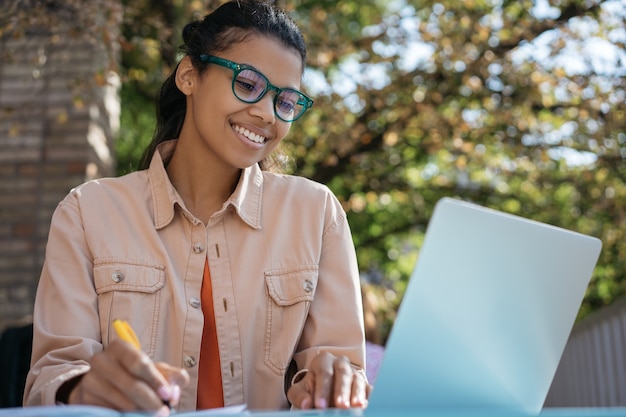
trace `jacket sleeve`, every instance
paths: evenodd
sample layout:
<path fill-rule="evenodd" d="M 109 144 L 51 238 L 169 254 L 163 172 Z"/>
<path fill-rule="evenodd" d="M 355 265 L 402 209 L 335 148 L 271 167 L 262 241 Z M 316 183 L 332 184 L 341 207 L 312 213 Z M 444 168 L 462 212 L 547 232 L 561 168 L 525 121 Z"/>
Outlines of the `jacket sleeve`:
<path fill-rule="evenodd" d="M 365 366 L 365 344 L 362 302 L 356 254 L 345 212 L 334 195 L 330 194 L 327 201 L 325 228 L 323 232 L 321 252 L 319 263 L 319 277 L 314 299 L 311 305 L 297 351 L 294 357 L 299 369 L 306 368 L 318 351 L 327 351 L 338 356 L 343 355 L 347 356 L 355 368 L 363 370 Z"/>
<path fill-rule="evenodd" d="M 36 295 L 33 320 L 33 348 L 30 369 L 25 386 L 24 405 L 55 405 L 57 391 L 63 383 L 90 370 L 88 360 L 97 352 L 102 350 L 96 293 L 93 282 L 93 264 L 86 240 L 79 208 L 74 196 L 70 194 L 57 208 L 52 218 L 46 250 L 46 255 Z"/>

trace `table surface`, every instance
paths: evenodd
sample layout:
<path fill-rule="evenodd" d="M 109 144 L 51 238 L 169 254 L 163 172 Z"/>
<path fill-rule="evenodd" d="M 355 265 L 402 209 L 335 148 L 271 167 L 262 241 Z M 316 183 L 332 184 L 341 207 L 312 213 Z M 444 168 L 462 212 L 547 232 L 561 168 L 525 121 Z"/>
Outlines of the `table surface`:
<path fill-rule="evenodd" d="M 241 407 L 229 409 L 174 413 L 172 417 L 235 417 L 239 416 L 254 417 L 391 417 L 532 417 L 534 416 L 520 411 L 484 409 L 397 409 L 339 410 L 335 409 L 325 410 L 272 411 L 241 411 Z M 85 406 L 53 406 L 51 407 L 33 407 L 0 409 L 0 417 L 140 417 L 147 416 L 150 414 L 136 413 L 120 413 L 109 409 Z M 537 417 L 626 417 L 626 407 L 621 408 L 545 408 Z"/>

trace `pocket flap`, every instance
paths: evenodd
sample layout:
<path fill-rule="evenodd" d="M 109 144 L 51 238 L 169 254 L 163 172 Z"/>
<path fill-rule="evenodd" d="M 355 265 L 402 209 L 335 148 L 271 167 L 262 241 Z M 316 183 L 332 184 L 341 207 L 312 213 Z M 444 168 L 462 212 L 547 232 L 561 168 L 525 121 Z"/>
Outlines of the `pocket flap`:
<path fill-rule="evenodd" d="M 282 306 L 292 305 L 302 301 L 312 301 L 314 296 L 318 278 L 318 266 L 314 265 L 293 269 L 272 270 L 265 272 L 265 279 L 269 294 L 276 304 Z"/>
<path fill-rule="evenodd" d="M 101 294 L 111 291 L 129 291 L 149 293 L 153 293 L 162 288 L 165 284 L 165 267 L 161 265 L 145 263 L 145 262 L 114 259 L 107 259 L 94 261 L 94 282 L 97 294 Z"/>

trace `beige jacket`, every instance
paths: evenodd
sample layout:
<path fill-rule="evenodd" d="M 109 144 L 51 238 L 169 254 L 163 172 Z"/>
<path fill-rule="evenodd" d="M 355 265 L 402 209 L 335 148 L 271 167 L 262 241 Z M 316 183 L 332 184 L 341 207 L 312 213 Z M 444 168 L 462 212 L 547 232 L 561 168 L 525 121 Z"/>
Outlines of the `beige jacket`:
<path fill-rule="evenodd" d="M 143 348 L 153 359 L 188 369 L 192 381 L 181 395 L 180 410 L 196 409 L 197 371 L 203 325 L 200 297 L 204 263 L 207 256 L 211 272 L 225 405 L 247 404 L 250 409 L 280 409 L 288 406 L 284 390 L 285 373 L 293 358 L 299 369 L 305 368 L 320 349 L 347 356 L 356 367 L 364 368 L 364 336 L 358 273 L 355 252 L 345 214 L 335 196 L 324 186 L 303 178 L 262 172 L 257 165 L 244 170 L 235 192 L 206 226 L 188 211 L 171 183 L 163 166 L 175 149 L 176 141 L 162 143 L 149 168 L 123 177 L 94 180 L 75 188 L 59 205 L 53 216 L 35 304 L 33 356 L 24 395 L 25 405 L 55 404 L 56 391 L 63 382 L 89 370 L 88 359 L 116 337 L 111 324 L 116 317 L 128 320 L 137 333 Z"/>

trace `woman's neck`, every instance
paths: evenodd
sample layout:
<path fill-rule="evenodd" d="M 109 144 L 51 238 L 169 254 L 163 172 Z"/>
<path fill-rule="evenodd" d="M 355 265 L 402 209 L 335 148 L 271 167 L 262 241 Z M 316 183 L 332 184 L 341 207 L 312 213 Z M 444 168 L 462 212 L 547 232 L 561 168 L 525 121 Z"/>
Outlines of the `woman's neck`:
<path fill-rule="evenodd" d="M 180 195 L 189 211 L 206 224 L 213 213 L 219 210 L 234 191 L 238 183 L 241 173 L 240 169 L 225 166 L 197 152 L 188 152 L 184 144 L 179 141 L 178 145 L 167 166 L 167 170 L 170 180 Z"/>

